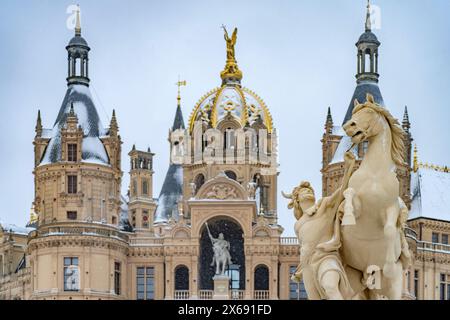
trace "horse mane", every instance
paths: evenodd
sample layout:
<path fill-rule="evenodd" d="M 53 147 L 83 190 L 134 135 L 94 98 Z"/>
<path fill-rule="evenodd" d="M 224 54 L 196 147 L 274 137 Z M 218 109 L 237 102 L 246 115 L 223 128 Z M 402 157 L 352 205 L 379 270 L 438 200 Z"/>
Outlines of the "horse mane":
<path fill-rule="evenodd" d="M 391 130 L 392 140 L 391 151 L 391 155 L 394 162 L 398 165 L 405 165 L 404 159 L 405 149 L 404 138 L 405 140 L 405 133 L 399 123 L 397 119 L 393 117 L 391 113 L 385 108 L 373 102 L 373 97 L 368 93 L 367 102 L 363 104 L 359 104 L 354 108 L 353 113 L 354 114 L 367 107 L 370 108 L 380 114 L 386 119 Z"/>

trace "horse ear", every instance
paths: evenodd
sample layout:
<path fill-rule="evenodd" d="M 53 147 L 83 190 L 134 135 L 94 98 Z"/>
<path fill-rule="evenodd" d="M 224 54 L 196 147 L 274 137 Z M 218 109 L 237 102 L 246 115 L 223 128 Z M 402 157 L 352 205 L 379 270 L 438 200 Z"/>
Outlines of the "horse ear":
<path fill-rule="evenodd" d="M 366 98 L 367 101 L 371 103 L 374 103 L 374 97 L 369 93 L 367 93 Z"/>
<path fill-rule="evenodd" d="M 356 98 L 354 101 L 354 107 L 356 107 L 360 104 L 358 100 Z"/>

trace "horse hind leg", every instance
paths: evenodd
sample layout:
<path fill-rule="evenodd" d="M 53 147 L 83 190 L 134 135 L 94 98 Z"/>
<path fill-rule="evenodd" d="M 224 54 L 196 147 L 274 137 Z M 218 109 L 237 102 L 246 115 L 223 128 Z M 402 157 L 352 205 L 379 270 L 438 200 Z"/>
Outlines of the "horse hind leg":
<path fill-rule="evenodd" d="M 386 214 L 386 218 L 384 228 L 384 235 L 386 246 L 386 259 L 385 263 L 383 267 L 383 274 L 388 278 L 395 278 L 395 264 L 397 260 L 395 249 L 396 240 L 398 232 L 397 223 L 399 212 L 398 207 L 392 206 L 387 209 Z"/>

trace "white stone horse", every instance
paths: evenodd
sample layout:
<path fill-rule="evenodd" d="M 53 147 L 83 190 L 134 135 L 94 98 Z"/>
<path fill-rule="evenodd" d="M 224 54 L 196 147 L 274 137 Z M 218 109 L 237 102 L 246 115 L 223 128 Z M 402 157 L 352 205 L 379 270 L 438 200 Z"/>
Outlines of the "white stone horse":
<path fill-rule="evenodd" d="M 366 103 L 360 104 L 356 99 L 352 117 L 343 127 L 347 135 L 351 137 L 353 146 L 367 141 L 368 147 L 360 166 L 353 174 L 349 182 L 349 186 L 345 193 L 345 201 L 342 231 L 342 255 L 346 265 L 346 272 L 355 292 L 361 292 L 361 298 L 375 299 L 381 295 L 394 300 L 401 299 L 403 267 L 400 258 L 402 253 L 404 234 L 401 224 L 402 202 L 399 197 L 399 182 L 396 175 L 396 165 L 403 165 L 404 143 L 404 133 L 398 122 L 387 110 L 374 102 L 373 96 L 368 93 Z M 373 266 L 383 272 L 377 272 L 380 279 L 380 287 L 370 290 L 363 284 Z"/>

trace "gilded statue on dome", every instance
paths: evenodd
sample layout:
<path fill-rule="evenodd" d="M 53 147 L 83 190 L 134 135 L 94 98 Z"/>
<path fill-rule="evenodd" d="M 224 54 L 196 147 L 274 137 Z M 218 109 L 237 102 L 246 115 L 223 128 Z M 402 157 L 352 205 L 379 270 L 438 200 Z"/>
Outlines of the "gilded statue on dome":
<path fill-rule="evenodd" d="M 237 28 L 235 28 L 232 34 L 231 39 L 229 36 L 225 26 L 223 24 L 222 27 L 224 31 L 224 38 L 226 42 L 227 48 L 227 60 L 235 60 L 235 46 L 237 38 Z"/>

